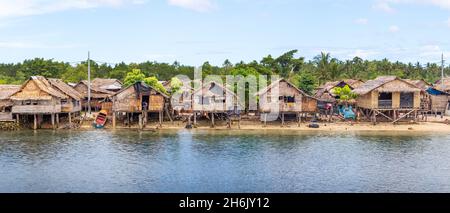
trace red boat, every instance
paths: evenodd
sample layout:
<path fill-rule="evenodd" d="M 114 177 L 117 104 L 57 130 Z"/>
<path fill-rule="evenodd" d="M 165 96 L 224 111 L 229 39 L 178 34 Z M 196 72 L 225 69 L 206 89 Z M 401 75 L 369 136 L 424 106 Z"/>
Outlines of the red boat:
<path fill-rule="evenodd" d="M 95 128 L 104 128 L 105 125 L 107 120 L 107 114 L 108 114 L 106 110 L 101 110 L 103 111 L 100 111 L 96 118 L 96 119 L 94 124 Z"/>

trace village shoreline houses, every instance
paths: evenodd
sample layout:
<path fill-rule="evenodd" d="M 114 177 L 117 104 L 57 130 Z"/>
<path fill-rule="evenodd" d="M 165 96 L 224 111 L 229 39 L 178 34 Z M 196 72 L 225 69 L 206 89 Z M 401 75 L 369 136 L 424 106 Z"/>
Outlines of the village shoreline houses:
<path fill-rule="evenodd" d="M 258 99 L 258 111 L 251 112 L 236 94 L 232 86 L 220 84 L 216 82 L 203 82 L 202 86 L 194 90 L 192 85 L 183 85 L 175 91 L 167 81 L 164 85 L 171 95 L 156 89 L 140 81 L 124 88 L 121 81 L 113 79 L 94 79 L 91 84 L 91 106 L 107 114 L 107 127 L 138 127 L 142 129 L 156 124 L 157 128 L 162 128 L 165 120 L 180 120 L 193 127 L 197 127 L 199 119 L 209 121 L 215 128 L 219 120 L 226 122 L 229 129 L 234 121 L 238 121 L 240 129 L 242 117 L 261 123 L 265 127 L 268 121 L 277 121 L 284 127 L 288 121 L 294 120 L 299 126 L 304 121 L 318 121 L 329 122 L 345 119 L 339 110 L 342 106 L 339 95 L 334 93 L 336 88 L 348 87 L 356 95 L 354 100 L 345 102 L 345 106 L 351 106 L 359 121 L 398 123 L 404 121 L 413 121 L 418 122 L 431 115 L 443 117 L 449 110 L 449 90 L 447 80 L 443 85 L 438 82 L 431 84 L 423 80 L 402 79 L 395 76 L 380 76 L 375 79 L 366 81 L 350 79 L 326 83 L 316 89 L 314 94 L 308 94 L 286 79 L 278 79 L 254 94 Z M 70 125 L 75 121 L 80 124 L 92 122 L 89 118 L 96 115 L 87 115 L 87 102 L 87 81 L 82 81 L 72 86 L 59 79 L 46 78 L 41 76 L 33 76 L 21 85 L 0 85 L 0 122 L 16 122 L 22 126 L 34 129 L 43 128 L 61 128 L 61 123 Z M 323 114 L 327 119 L 323 120 Z"/>

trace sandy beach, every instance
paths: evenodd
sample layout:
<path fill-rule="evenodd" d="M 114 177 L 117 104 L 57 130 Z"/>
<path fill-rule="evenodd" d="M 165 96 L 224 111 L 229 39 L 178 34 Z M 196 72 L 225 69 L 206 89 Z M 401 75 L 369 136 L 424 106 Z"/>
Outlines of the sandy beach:
<path fill-rule="evenodd" d="M 393 124 L 389 122 L 380 122 L 375 125 L 369 122 L 344 122 L 340 121 L 327 123 L 328 122 L 319 122 L 319 128 L 309 128 L 308 126 L 309 122 L 304 122 L 299 125 L 295 122 L 287 122 L 283 127 L 280 122 L 268 122 L 265 127 L 262 122 L 251 120 L 245 120 L 241 121 L 240 128 L 237 122 L 233 122 L 231 128 L 227 128 L 226 122 L 222 121 L 216 122 L 216 127 L 211 127 L 211 123 L 206 120 L 198 121 L 197 127 L 194 129 L 205 130 L 282 130 L 305 131 L 323 132 L 324 131 L 340 132 L 365 131 L 398 131 L 421 132 L 435 132 L 450 133 L 450 125 L 446 123 L 450 118 L 449 116 L 442 118 L 429 117 L 427 122 L 408 123 L 408 122 Z M 185 129 L 186 125 L 186 122 L 180 121 L 176 121 L 172 122 L 164 122 L 160 128 L 157 122 L 149 122 L 144 130 L 172 130 Z M 128 127 L 117 125 L 116 130 L 127 129 L 138 129 L 138 125 L 135 125 Z M 88 130 L 94 128 L 88 123 L 84 123 L 80 130 Z M 105 129 L 112 129 L 111 125 L 107 125 Z"/>

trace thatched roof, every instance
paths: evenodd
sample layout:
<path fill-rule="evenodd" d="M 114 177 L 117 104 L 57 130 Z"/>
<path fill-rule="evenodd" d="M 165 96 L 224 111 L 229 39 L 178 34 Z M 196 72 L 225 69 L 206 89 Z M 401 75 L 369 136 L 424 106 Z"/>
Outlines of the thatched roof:
<path fill-rule="evenodd" d="M 48 80 L 52 86 L 56 88 L 60 91 L 74 99 L 79 101 L 80 100 L 81 100 L 83 96 L 77 91 L 67 84 L 60 79 L 48 79 Z"/>
<path fill-rule="evenodd" d="M 9 99 L 9 97 L 20 90 L 21 86 L 22 85 L 0 85 L 0 100 L 4 100 Z"/>
<path fill-rule="evenodd" d="M 28 80 L 21 86 L 20 90 L 13 94 L 11 97 L 12 100 L 50 100 L 52 96 L 58 98 L 65 99 L 69 97 L 58 90 L 58 89 L 54 88 L 46 78 L 41 76 L 33 76 Z M 40 90 L 33 91 L 28 90 L 24 91 L 25 87 L 30 83 L 34 83 L 34 85 Z M 43 94 L 38 91 L 41 90 L 47 94 L 45 95 Z"/>
<path fill-rule="evenodd" d="M 423 90 L 427 90 L 428 88 L 432 87 L 432 85 L 428 83 L 424 80 L 422 79 L 418 80 L 404 79 L 405 81 L 409 82 L 409 83 L 414 85 Z"/>
<path fill-rule="evenodd" d="M 169 96 L 159 91 L 143 82 L 137 82 L 124 88 L 119 91 L 114 95 L 117 96 L 123 92 L 127 90 L 131 87 L 137 88 L 141 91 L 139 92 L 147 92 L 151 91 L 156 93 L 157 94 L 161 95 L 165 98 L 170 98 Z"/>
<path fill-rule="evenodd" d="M 376 89 L 378 89 L 380 93 L 381 92 L 414 92 L 421 91 L 421 89 L 416 86 L 415 85 L 410 83 L 395 76 L 381 76 L 373 80 L 370 80 L 354 90 L 352 91 L 355 93 L 359 95 L 364 95 Z M 397 80 L 402 82 L 405 84 L 391 85 L 387 83 L 389 83 Z"/>
<path fill-rule="evenodd" d="M 106 89 L 101 88 L 98 84 L 93 84 L 95 83 L 91 82 L 91 91 L 93 91 L 99 93 L 103 93 L 109 95 L 114 95 L 115 93 Z M 84 81 L 80 81 L 76 86 L 80 84 L 84 84 L 84 85 L 88 86 L 88 81 L 86 80 L 82 80 Z"/>
<path fill-rule="evenodd" d="M 220 84 L 214 81 L 212 81 L 205 84 L 204 82 L 201 88 L 197 88 L 197 90 L 195 90 L 193 94 L 196 94 L 201 92 L 202 96 L 205 97 L 215 96 L 217 94 L 215 94 L 210 91 L 213 86 L 216 86 L 221 89 L 221 90 L 224 94 L 222 95 L 232 94 L 230 95 L 236 96 L 236 94 L 234 92 Z"/>
<path fill-rule="evenodd" d="M 290 82 L 282 78 L 275 81 L 265 88 L 264 88 L 256 94 L 260 96 L 266 93 L 274 87 L 278 85 L 282 82 L 285 82 L 293 88 L 303 95 L 307 97 L 312 98 L 317 100 L 317 98 L 311 96 L 307 94 L 307 93 L 300 89 Z"/>
<path fill-rule="evenodd" d="M 123 83 L 117 79 L 110 79 L 96 78 L 91 82 L 94 87 L 99 87 L 97 88 L 108 90 L 118 90 L 122 89 Z"/>
<path fill-rule="evenodd" d="M 442 87 L 441 80 L 438 80 L 435 84 L 436 89 L 441 90 L 439 91 L 444 91 L 449 92 L 450 90 L 450 77 L 446 77 L 445 79 L 444 77 L 444 87 Z"/>
<path fill-rule="evenodd" d="M 365 82 L 359 79 L 344 79 L 343 82 L 344 82 L 350 86 L 351 88 L 355 89 L 364 84 Z"/>

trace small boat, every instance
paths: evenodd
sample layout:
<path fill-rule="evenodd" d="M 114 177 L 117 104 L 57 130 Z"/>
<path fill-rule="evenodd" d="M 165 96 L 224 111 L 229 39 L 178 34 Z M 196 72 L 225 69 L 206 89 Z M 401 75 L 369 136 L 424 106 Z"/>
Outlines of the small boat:
<path fill-rule="evenodd" d="M 99 129 L 104 128 L 105 125 L 107 120 L 107 114 L 108 114 L 106 110 L 101 110 L 103 111 L 100 111 L 96 118 L 94 125 L 95 128 Z"/>

